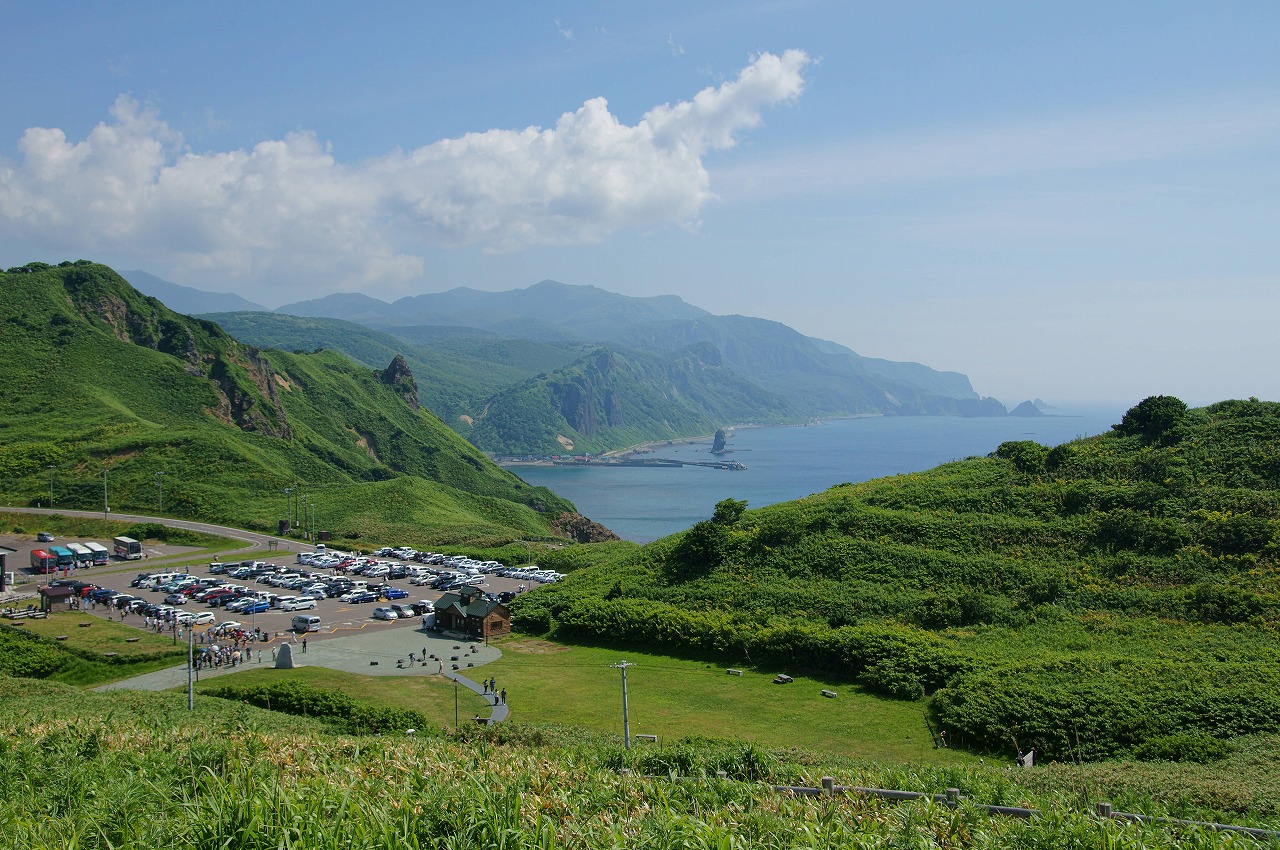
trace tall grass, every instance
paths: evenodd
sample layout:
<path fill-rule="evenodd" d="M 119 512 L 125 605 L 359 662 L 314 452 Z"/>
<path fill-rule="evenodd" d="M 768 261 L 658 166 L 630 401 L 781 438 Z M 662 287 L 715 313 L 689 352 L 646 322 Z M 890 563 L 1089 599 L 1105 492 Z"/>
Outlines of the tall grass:
<path fill-rule="evenodd" d="M 443 738 L 351 738 L 329 734 L 314 724 L 228 703 L 192 716 L 181 711 L 181 700 L 167 695 L 89 695 L 34 682 L 0 723 L 0 831 L 13 847 L 106 848 L 388 848 L 578 848 L 1013 847 L 1257 847 L 1256 841 L 1192 828 L 1178 830 L 1100 821 L 1047 795 L 1029 795 L 1043 816 L 1030 820 L 993 818 L 970 806 L 953 809 L 932 802 L 894 803 L 855 796 L 809 798 L 775 793 L 761 780 L 726 781 L 715 778 L 681 782 L 622 775 L 615 768 L 626 755 L 591 743 L 543 745 Z M 861 778 L 903 782 L 908 776 L 872 772 Z M 752 755 L 763 772 L 790 768 Z"/>

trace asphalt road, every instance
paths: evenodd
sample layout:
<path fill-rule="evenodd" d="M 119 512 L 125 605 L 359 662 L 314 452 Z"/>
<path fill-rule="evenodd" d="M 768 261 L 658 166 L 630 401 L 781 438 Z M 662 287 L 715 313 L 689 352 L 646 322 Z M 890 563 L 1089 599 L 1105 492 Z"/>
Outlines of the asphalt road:
<path fill-rule="evenodd" d="M 244 542 L 243 547 L 219 553 L 225 557 L 239 553 L 264 551 L 270 548 L 270 542 L 274 540 L 279 548 L 286 548 L 300 542 L 275 536 L 207 523 L 163 517 L 130 514 L 104 513 L 100 511 L 19 507 L 0 507 L 0 512 L 46 515 L 59 515 L 92 518 L 103 518 L 124 522 L 145 522 L 210 534 Z M 166 559 L 149 559 L 149 564 L 163 563 Z M 183 557 L 175 555 L 169 559 L 177 559 Z"/>

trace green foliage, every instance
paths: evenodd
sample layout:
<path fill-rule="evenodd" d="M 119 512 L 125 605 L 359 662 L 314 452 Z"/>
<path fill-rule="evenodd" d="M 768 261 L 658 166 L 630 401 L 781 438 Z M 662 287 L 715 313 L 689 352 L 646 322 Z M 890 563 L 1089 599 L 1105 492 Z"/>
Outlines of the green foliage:
<path fill-rule="evenodd" d="M 1115 431 L 1123 435 L 1138 436 L 1148 443 L 1176 442 L 1178 435 L 1175 430 L 1185 419 L 1188 409 L 1186 404 L 1174 396 L 1150 396 L 1126 412 L 1120 424 L 1113 427 Z"/>
<path fill-rule="evenodd" d="M 1017 470 L 1025 474 L 1033 474 L 1040 473 L 1046 470 L 1050 450 L 1046 447 L 1033 441 L 1011 441 L 1000 444 L 993 456 L 1011 461 Z"/>
<path fill-rule="evenodd" d="M 66 666 L 70 660 L 65 652 L 61 651 L 51 642 L 44 641 L 34 635 L 7 626 L 0 628 L 0 674 L 13 677 L 40 678 L 50 677 Z"/>
<path fill-rule="evenodd" d="M 205 689 L 204 694 L 222 699 L 236 701 L 292 715 L 318 718 L 334 724 L 340 730 L 350 734 L 402 733 L 409 728 L 424 734 L 430 733 L 430 723 L 421 713 L 406 709 L 368 706 L 341 692 L 321 689 L 293 679 L 269 684 L 245 686 L 227 684 Z"/>

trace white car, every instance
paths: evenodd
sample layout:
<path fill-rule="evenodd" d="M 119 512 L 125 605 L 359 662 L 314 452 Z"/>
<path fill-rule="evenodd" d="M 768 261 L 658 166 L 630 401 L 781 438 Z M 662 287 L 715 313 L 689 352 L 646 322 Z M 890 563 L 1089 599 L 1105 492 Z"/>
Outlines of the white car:
<path fill-rule="evenodd" d="M 241 628 L 242 624 L 238 621 L 228 620 L 216 624 L 215 629 L 218 630 L 222 629 L 233 630 Z"/>
<path fill-rule="evenodd" d="M 316 608 L 316 599 L 309 597 L 304 597 L 300 596 L 284 600 L 278 606 L 281 611 L 289 611 L 308 610 Z"/>
<path fill-rule="evenodd" d="M 395 610 L 389 607 L 378 607 L 372 610 L 372 618 L 377 619 L 391 621 L 400 618 Z"/>

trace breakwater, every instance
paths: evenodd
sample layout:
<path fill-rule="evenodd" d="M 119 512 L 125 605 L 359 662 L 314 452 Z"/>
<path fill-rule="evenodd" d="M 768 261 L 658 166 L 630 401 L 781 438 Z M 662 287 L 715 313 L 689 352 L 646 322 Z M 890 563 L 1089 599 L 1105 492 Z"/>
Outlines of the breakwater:
<path fill-rule="evenodd" d="M 553 460 L 552 465 L 561 466 L 603 468 L 618 467 L 673 467 L 692 466 L 708 468 L 732 470 L 746 470 L 747 466 L 737 461 L 695 461 L 666 458 L 626 458 L 624 459 L 594 460 L 579 459 Z"/>

